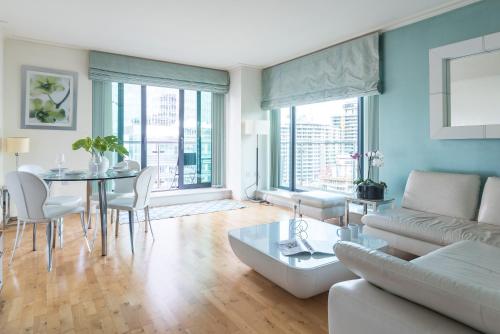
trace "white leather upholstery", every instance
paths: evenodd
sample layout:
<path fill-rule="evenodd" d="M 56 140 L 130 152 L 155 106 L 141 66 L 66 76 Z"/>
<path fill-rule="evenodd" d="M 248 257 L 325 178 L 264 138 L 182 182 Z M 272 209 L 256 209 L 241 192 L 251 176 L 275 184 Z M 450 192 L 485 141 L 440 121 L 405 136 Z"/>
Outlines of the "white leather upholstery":
<path fill-rule="evenodd" d="M 422 268 L 464 281 L 483 287 L 497 290 L 499 298 L 500 296 L 500 263 L 499 259 L 500 253 L 500 249 L 479 242 L 463 241 L 437 250 L 426 256 L 424 256 L 410 261 Z M 500 300 L 498 307 L 500 311 Z"/>
<path fill-rule="evenodd" d="M 297 202 L 301 199 L 301 204 L 318 208 L 328 208 L 332 207 L 339 206 L 343 208 L 345 205 L 345 196 L 338 194 L 329 192 L 321 191 L 309 191 L 305 192 L 299 192 L 295 193 L 290 197 Z"/>
<path fill-rule="evenodd" d="M 119 197 L 109 201 L 108 206 L 110 209 L 127 210 L 127 211 L 134 210 L 141 210 L 149 206 L 151 190 L 153 185 L 153 176 L 155 171 L 155 167 L 148 167 L 143 169 L 135 179 L 134 184 L 134 197 Z"/>
<path fill-rule="evenodd" d="M 345 215 L 345 197 L 346 196 L 334 193 L 322 191 L 309 191 L 305 192 L 294 193 L 291 198 L 297 205 L 300 199 L 301 205 L 301 212 L 306 216 L 314 218 L 322 221 L 336 217 L 341 217 Z"/>
<path fill-rule="evenodd" d="M 46 202 L 46 205 L 56 205 L 75 206 L 79 206 L 82 201 L 82 197 L 72 196 L 67 195 L 65 196 L 61 196 L 49 197 Z M 38 175 L 45 173 L 45 170 L 41 166 L 33 164 L 26 164 L 19 166 L 18 171 L 26 172 Z"/>
<path fill-rule="evenodd" d="M 421 260 L 414 263 L 405 261 L 380 252 L 368 250 L 356 244 L 341 242 L 335 246 L 336 255 L 341 262 L 354 273 L 368 281 L 389 292 L 424 306 L 486 333 L 500 333 L 500 267 L 492 263 L 500 257 L 500 248 L 490 246 L 477 242 L 463 241 L 450 246 L 451 250 L 442 249 L 425 256 L 428 260 Z M 483 259 L 477 266 L 469 263 L 471 258 L 479 258 Z M 484 275 L 488 270 L 490 274 L 490 283 L 484 284 Z M 430 267 L 429 263 L 434 260 L 442 264 Z M 461 257 L 468 259 L 461 264 L 457 259 Z M 474 248 L 474 253 L 469 255 Z"/>
<path fill-rule="evenodd" d="M 135 199 L 134 197 L 116 197 L 108 202 L 108 207 L 112 209 L 129 211 L 133 209 L 134 209 L 134 205 Z"/>
<path fill-rule="evenodd" d="M 45 173 L 45 170 L 41 166 L 33 164 L 25 164 L 20 166 L 19 165 L 18 171 L 27 172 L 38 175 Z"/>
<path fill-rule="evenodd" d="M 53 219 L 65 216 L 66 215 L 74 213 L 80 213 L 84 211 L 84 208 L 81 206 L 77 206 L 71 207 L 67 206 L 63 206 L 47 205 L 48 206 L 44 206 L 44 214 L 46 219 Z"/>
<path fill-rule="evenodd" d="M 10 172 L 5 176 L 7 189 L 15 204 L 17 209 L 19 219 L 45 219 L 44 206 L 49 193 L 48 185 L 36 175 L 28 172 Z"/>
<path fill-rule="evenodd" d="M 451 334 L 480 333 L 467 326 L 405 299 L 386 292 L 363 279 L 359 279 L 337 283 L 330 290 L 328 304 L 329 334 L 388 334 L 392 333 L 403 334 Z"/>
<path fill-rule="evenodd" d="M 74 196 L 68 195 L 61 195 L 63 196 L 59 196 L 49 197 L 46 202 L 46 205 L 53 205 L 72 206 L 77 206 L 81 205 L 82 201 L 81 197 Z"/>
<path fill-rule="evenodd" d="M 480 177 L 476 175 L 412 171 L 408 178 L 402 203 L 402 207 L 415 210 L 471 220 L 475 219 L 478 202 L 480 187 Z"/>
<path fill-rule="evenodd" d="M 422 256 L 427 254 L 442 247 L 441 245 L 438 245 L 421 240 L 408 237 L 395 233 L 380 229 L 370 226 L 365 226 L 362 233 L 372 236 L 385 240 L 389 246 L 415 255 Z"/>
<path fill-rule="evenodd" d="M 478 220 L 481 223 L 487 223 L 491 224 L 500 225 L 500 177 L 489 177 L 485 185 L 483 192 L 482 199 L 479 211 Z"/>
<path fill-rule="evenodd" d="M 387 210 L 373 214 L 366 215 L 362 218 L 362 222 L 368 226 L 387 231 L 404 236 L 442 246 L 463 240 L 470 240 L 481 241 L 495 246 L 500 247 L 500 225 L 484 224 L 478 224 L 477 222 L 456 218 L 401 208 Z"/>
<path fill-rule="evenodd" d="M 302 205 L 301 207 L 301 211 L 303 215 L 309 217 L 317 219 L 323 221 L 332 218 L 337 217 L 341 217 L 345 215 L 345 211 L 344 207 L 337 206 L 333 207 L 325 208 L 319 208 L 310 206 Z"/>
<path fill-rule="evenodd" d="M 125 178 L 123 179 L 119 179 L 115 180 L 114 186 L 114 192 L 117 194 L 122 194 L 133 193 L 134 189 L 134 183 L 135 179 L 133 178 Z M 128 161 L 123 161 L 116 164 L 117 167 L 123 167 L 127 166 L 129 170 L 141 171 L 141 167 L 140 164 L 136 161 L 130 160 Z"/>

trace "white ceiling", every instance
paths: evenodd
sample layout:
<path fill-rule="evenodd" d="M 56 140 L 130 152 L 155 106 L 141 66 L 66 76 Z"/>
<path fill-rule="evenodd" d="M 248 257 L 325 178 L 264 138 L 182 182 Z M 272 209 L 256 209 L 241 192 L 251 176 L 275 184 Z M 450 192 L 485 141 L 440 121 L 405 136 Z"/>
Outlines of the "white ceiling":
<path fill-rule="evenodd" d="M 220 0 L 52 0 L 47 1 L 33 0 L 0 0 L 0 20 L 6 21 L 3 25 L 8 36 L 88 49 L 92 49 L 182 63 L 228 69 L 242 64 L 259 67 L 266 67 L 378 29 L 389 28 L 434 15 L 475 1 L 439 0 Z"/>

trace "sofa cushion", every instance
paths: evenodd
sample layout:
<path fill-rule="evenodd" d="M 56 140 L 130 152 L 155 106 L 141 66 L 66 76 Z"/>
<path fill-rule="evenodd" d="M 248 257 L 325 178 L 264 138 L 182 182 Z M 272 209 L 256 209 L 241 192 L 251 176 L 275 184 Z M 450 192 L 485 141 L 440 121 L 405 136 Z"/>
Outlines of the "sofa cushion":
<path fill-rule="evenodd" d="M 336 256 L 350 270 L 373 284 L 394 294 L 422 305 L 481 331 L 489 333 L 500 333 L 500 273 L 497 265 L 491 263 L 500 257 L 500 248 L 494 247 L 471 241 L 464 241 L 450 246 L 454 248 L 448 254 L 462 255 L 467 257 L 467 253 L 475 247 L 475 256 L 488 259 L 483 262 L 484 268 L 480 265 L 472 266 L 466 261 L 461 265 L 456 262 L 452 265 L 448 264 L 443 271 L 438 265 L 430 270 L 429 266 L 405 261 L 377 251 L 369 250 L 357 244 L 340 242 L 335 247 Z M 491 270 L 491 282 L 486 286 L 477 283 L 483 281 L 484 270 Z M 442 258 L 448 255 L 443 251 L 435 259 L 444 262 Z M 426 255 L 429 262 L 434 256 L 434 251 Z"/>
<path fill-rule="evenodd" d="M 402 207 L 410 209 L 466 219 L 471 220 L 476 218 L 480 187 L 480 177 L 475 175 L 413 171 L 412 171 L 408 178 L 402 202 Z"/>
<path fill-rule="evenodd" d="M 500 177 L 489 177 L 485 185 L 483 192 L 479 213 L 478 218 L 479 223 L 486 223 L 500 225 Z"/>
<path fill-rule="evenodd" d="M 292 199 L 296 201 L 301 200 L 301 204 L 319 208 L 325 208 L 339 206 L 345 207 L 345 196 L 340 194 L 322 191 L 309 191 L 305 192 L 300 192 L 292 194 Z"/>
<path fill-rule="evenodd" d="M 474 284 L 487 288 L 496 289 L 500 289 L 500 261 L 497 259 L 500 254 L 498 249 L 480 242 L 463 241 L 446 247 L 441 248 L 425 256 L 420 257 L 413 260 L 411 262 L 423 268 L 443 274 L 461 280 L 466 280 Z"/>
<path fill-rule="evenodd" d="M 397 208 L 366 215 L 362 218 L 362 222 L 371 227 L 442 246 L 448 245 L 463 240 L 481 241 L 494 246 L 500 247 L 500 226 L 489 224 L 478 224 L 477 222 L 468 220 L 401 208 Z"/>

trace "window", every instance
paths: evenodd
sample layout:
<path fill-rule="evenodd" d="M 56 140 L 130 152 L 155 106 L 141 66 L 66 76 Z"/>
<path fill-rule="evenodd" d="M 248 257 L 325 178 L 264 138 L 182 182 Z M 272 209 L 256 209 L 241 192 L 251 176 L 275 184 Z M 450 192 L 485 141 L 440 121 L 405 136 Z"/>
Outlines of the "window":
<path fill-rule="evenodd" d="M 140 162 L 142 166 L 155 166 L 158 170 L 155 182 L 155 190 L 164 190 L 203 187 L 211 186 L 211 103 L 212 93 L 150 86 L 117 83 L 113 83 L 112 87 L 113 107 L 113 130 L 130 152 L 129 158 Z"/>
<path fill-rule="evenodd" d="M 292 190 L 310 190 L 319 189 L 329 191 L 351 192 L 353 188 L 353 182 L 357 177 L 357 163 L 349 156 L 354 152 L 361 152 L 362 116 L 361 107 L 362 103 L 361 99 L 354 98 L 280 109 L 280 164 L 279 187 Z"/>

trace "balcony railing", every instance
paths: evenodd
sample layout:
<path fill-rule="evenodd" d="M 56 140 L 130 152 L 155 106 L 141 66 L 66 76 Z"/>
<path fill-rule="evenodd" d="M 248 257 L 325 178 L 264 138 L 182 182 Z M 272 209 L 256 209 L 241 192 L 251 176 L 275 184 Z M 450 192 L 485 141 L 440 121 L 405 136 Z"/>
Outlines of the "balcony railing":
<path fill-rule="evenodd" d="M 153 191 L 157 191 L 174 190 L 179 189 L 179 183 L 181 183 L 186 186 L 195 186 L 201 183 L 205 184 L 210 183 L 211 175 L 211 154 L 201 155 L 201 174 L 197 173 L 197 164 L 185 165 L 183 170 L 184 178 L 183 182 L 179 182 L 179 145 L 177 140 L 169 141 L 150 141 L 146 142 L 146 156 L 147 166 L 155 166 L 157 169 Z M 129 151 L 129 159 L 141 162 L 141 141 L 124 141 L 124 145 Z"/>

